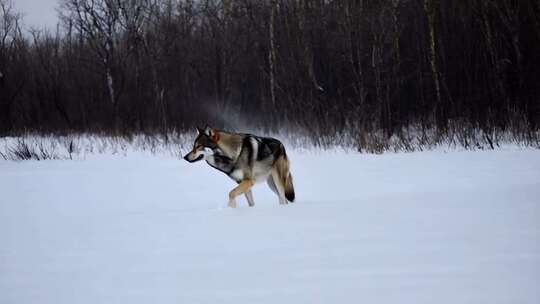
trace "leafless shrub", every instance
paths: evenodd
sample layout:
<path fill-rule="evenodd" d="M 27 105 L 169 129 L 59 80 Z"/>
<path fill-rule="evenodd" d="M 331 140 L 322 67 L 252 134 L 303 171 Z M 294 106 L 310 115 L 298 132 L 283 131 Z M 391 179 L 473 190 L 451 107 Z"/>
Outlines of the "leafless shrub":
<path fill-rule="evenodd" d="M 35 140 L 29 141 L 24 138 L 19 138 L 14 145 L 6 148 L 5 152 L 2 153 L 3 158 L 7 160 L 35 160 L 60 159 L 56 152 L 54 145 L 48 145 L 42 141 L 37 141 Z"/>

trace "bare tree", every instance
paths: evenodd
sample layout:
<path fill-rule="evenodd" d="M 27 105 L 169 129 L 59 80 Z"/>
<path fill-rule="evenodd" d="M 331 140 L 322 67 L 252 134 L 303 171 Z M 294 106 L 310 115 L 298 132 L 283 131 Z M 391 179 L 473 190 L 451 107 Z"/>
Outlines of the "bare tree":
<path fill-rule="evenodd" d="M 435 87 L 436 99 L 440 109 L 441 101 L 440 82 L 439 67 L 437 61 L 436 36 L 435 26 L 438 3 L 438 0 L 424 0 L 424 9 L 427 16 L 428 21 L 429 43 L 429 58 L 433 80 Z"/>
<path fill-rule="evenodd" d="M 268 59 L 270 68 L 270 85 L 271 103 L 274 107 L 276 103 L 275 90 L 275 72 L 276 58 L 275 35 L 275 17 L 277 6 L 277 0 L 271 0 L 270 3 L 271 7 L 270 11 L 269 30 L 269 42 L 270 46 L 268 55 Z"/>
<path fill-rule="evenodd" d="M 17 12 L 13 4 L 12 0 L 0 0 L 0 133 L 4 130 L 9 130 L 12 126 L 13 121 L 11 114 L 12 107 L 15 100 L 20 94 L 24 85 L 24 79 L 18 76 L 22 71 L 14 69 L 13 63 L 18 62 L 23 54 L 17 52 L 23 42 L 20 24 L 22 17 L 21 13 Z"/>
<path fill-rule="evenodd" d="M 75 27 L 89 44 L 100 60 L 104 71 L 109 100 L 115 111 L 115 119 L 118 119 L 118 113 L 116 113 L 118 108 L 117 101 L 119 92 L 116 87 L 116 75 L 115 71 L 117 62 L 117 47 L 120 34 L 121 6 L 122 1 L 112 0 L 63 0 L 62 7 L 63 19 L 66 21 L 72 20 Z"/>

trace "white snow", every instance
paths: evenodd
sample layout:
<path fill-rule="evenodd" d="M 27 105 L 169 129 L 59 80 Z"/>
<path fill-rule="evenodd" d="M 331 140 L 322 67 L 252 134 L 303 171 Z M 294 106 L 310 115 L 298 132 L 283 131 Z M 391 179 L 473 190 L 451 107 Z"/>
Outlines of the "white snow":
<path fill-rule="evenodd" d="M 98 155 L 72 161 L 61 160 L 12 162 L 0 160 L 0 303 L 11 304 L 36 303 L 420 303 L 540 303 L 540 154 L 538 150 L 506 148 L 498 151 L 450 152 L 439 151 L 403 154 L 365 155 L 342 152 L 290 152 L 297 202 L 283 207 L 265 184 L 254 186 L 255 208 L 248 208 L 243 196 L 236 210 L 226 208 L 228 191 L 235 185 L 226 176 L 202 162 L 193 164 L 171 157 L 134 153 L 123 156 Z"/>

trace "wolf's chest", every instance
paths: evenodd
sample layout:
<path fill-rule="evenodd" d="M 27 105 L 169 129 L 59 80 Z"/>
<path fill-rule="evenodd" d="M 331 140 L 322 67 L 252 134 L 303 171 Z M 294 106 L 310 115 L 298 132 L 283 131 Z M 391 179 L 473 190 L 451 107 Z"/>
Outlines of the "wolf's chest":
<path fill-rule="evenodd" d="M 206 159 L 207 163 L 211 166 L 227 174 L 230 174 L 234 166 L 234 162 L 230 158 L 217 154 L 213 154 L 215 155 L 208 156 Z"/>
<path fill-rule="evenodd" d="M 244 178 L 244 171 L 241 169 L 234 169 L 228 176 L 237 182 L 241 182 Z"/>

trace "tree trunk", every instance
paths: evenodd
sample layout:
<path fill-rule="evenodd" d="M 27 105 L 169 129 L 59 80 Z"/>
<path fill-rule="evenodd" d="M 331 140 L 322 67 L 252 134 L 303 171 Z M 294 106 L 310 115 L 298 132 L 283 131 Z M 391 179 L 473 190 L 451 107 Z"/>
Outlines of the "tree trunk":
<path fill-rule="evenodd" d="M 429 43 L 429 59 L 435 88 L 437 103 L 437 107 L 441 107 L 440 81 L 439 69 L 438 67 L 436 54 L 435 21 L 436 14 L 435 10 L 436 2 L 438 0 L 424 0 L 424 9 L 428 19 Z"/>
<path fill-rule="evenodd" d="M 276 0 L 272 0 L 271 2 L 270 21 L 269 26 L 270 48 L 268 56 L 270 69 L 270 86 L 271 102 L 273 108 L 276 105 L 275 90 L 275 71 L 276 57 L 274 33 L 274 28 L 276 8 L 277 4 Z"/>

